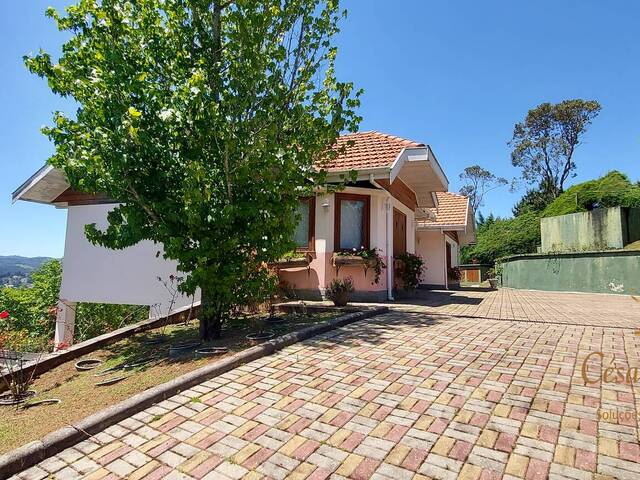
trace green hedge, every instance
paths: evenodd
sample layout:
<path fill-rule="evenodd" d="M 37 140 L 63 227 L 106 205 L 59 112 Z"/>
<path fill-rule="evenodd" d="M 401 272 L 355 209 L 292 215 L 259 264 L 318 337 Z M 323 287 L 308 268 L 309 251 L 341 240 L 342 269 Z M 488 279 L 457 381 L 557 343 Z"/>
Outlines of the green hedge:
<path fill-rule="evenodd" d="M 462 263 L 468 263 L 475 259 L 481 263 L 493 264 L 498 258 L 510 255 L 535 252 L 540 242 L 540 215 L 534 212 L 529 212 L 510 219 L 496 219 L 478 227 L 476 245 L 462 249 Z"/>
<path fill-rule="evenodd" d="M 587 211 L 597 207 L 640 207 L 640 185 L 632 183 L 627 176 L 617 171 L 613 171 L 600 178 L 572 186 L 552 202 L 543 212 L 542 217 L 549 217 Z"/>

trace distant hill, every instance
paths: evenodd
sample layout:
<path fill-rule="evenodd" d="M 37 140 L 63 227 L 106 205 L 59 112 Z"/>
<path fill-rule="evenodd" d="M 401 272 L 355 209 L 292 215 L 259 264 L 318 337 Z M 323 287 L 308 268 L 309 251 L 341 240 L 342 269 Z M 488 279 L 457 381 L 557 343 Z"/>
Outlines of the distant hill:
<path fill-rule="evenodd" d="M 11 256 L 0 256 L 0 286 L 8 284 L 14 286 L 18 286 L 22 284 L 28 284 L 31 273 L 36 270 L 44 263 L 52 259 L 51 257 L 33 257 Z"/>

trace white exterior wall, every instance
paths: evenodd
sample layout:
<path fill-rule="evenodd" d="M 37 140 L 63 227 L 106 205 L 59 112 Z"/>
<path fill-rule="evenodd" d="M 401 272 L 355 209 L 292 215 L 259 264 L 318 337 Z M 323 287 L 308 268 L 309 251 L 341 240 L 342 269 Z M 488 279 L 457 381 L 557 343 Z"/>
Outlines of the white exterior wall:
<path fill-rule="evenodd" d="M 146 241 L 122 250 L 114 250 L 92 245 L 86 238 L 84 231 L 85 225 L 95 223 L 100 227 L 107 227 L 107 212 L 112 209 L 114 205 L 90 205 L 68 207 L 65 247 L 63 262 L 63 274 L 60 297 L 73 302 L 109 303 L 116 304 L 157 305 L 155 313 L 165 315 L 168 311 L 171 295 L 157 277 L 169 282 L 169 276 L 177 274 L 176 262 L 162 258 L 162 246 Z M 191 298 L 181 296 L 175 300 L 174 308 L 179 308 L 191 304 Z M 199 292 L 194 300 L 199 301 Z M 159 250 L 161 255 L 156 256 Z"/>
<path fill-rule="evenodd" d="M 451 266 L 454 267 L 459 265 L 459 247 L 457 243 L 452 239 L 444 234 L 445 240 L 445 241 L 451 245 Z"/>
<path fill-rule="evenodd" d="M 416 235 L 416 254 L 420 255 L 425 262 L 426 268 L 423 273 L 421 284 L 444 286 L 446 279 L 446 263 L 445 242 L 444 235 L 438 231 L 418 231 Z"/>

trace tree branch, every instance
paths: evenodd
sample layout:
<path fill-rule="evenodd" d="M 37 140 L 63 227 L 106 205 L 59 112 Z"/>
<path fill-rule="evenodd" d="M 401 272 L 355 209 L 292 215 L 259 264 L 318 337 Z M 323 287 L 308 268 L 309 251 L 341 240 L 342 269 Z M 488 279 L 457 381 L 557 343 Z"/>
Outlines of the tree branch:
<path fill-rule="evenodd" d="M 136 201 L 144 210 L 155 223 L 160 223 L 160 219 L 151 208 L 146 205 L 129 181 L 127 189 L 135 199 Z"/>

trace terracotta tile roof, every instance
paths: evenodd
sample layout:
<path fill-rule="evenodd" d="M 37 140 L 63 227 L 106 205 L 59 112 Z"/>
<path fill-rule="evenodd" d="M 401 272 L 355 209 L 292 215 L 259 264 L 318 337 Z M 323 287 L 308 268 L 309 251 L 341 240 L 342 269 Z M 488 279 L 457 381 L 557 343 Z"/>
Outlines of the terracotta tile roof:
<path fill-rule="evenodd" d="M 405 147 L 424 147 L 424 144 L 375 131 L 368 131 L 339 136 L 336 147 L 345 147 L 346 151 L 342 153 L 335 159 L 323 165 L 327 171 L 345 171 L 387 166 L 391 165 Z M 348 142 L 353 143 L 348 146 Z"/>
<path fill-rule="evenodd" d="M 437 227 L 440 226 L 465 226 L 467 223 L 468 198 L 462 195 L 450 192 L 435 192 L 439 206 L 425 209 L 426 214 L 418 217 L 417 220 L 420 225 Z"/>

